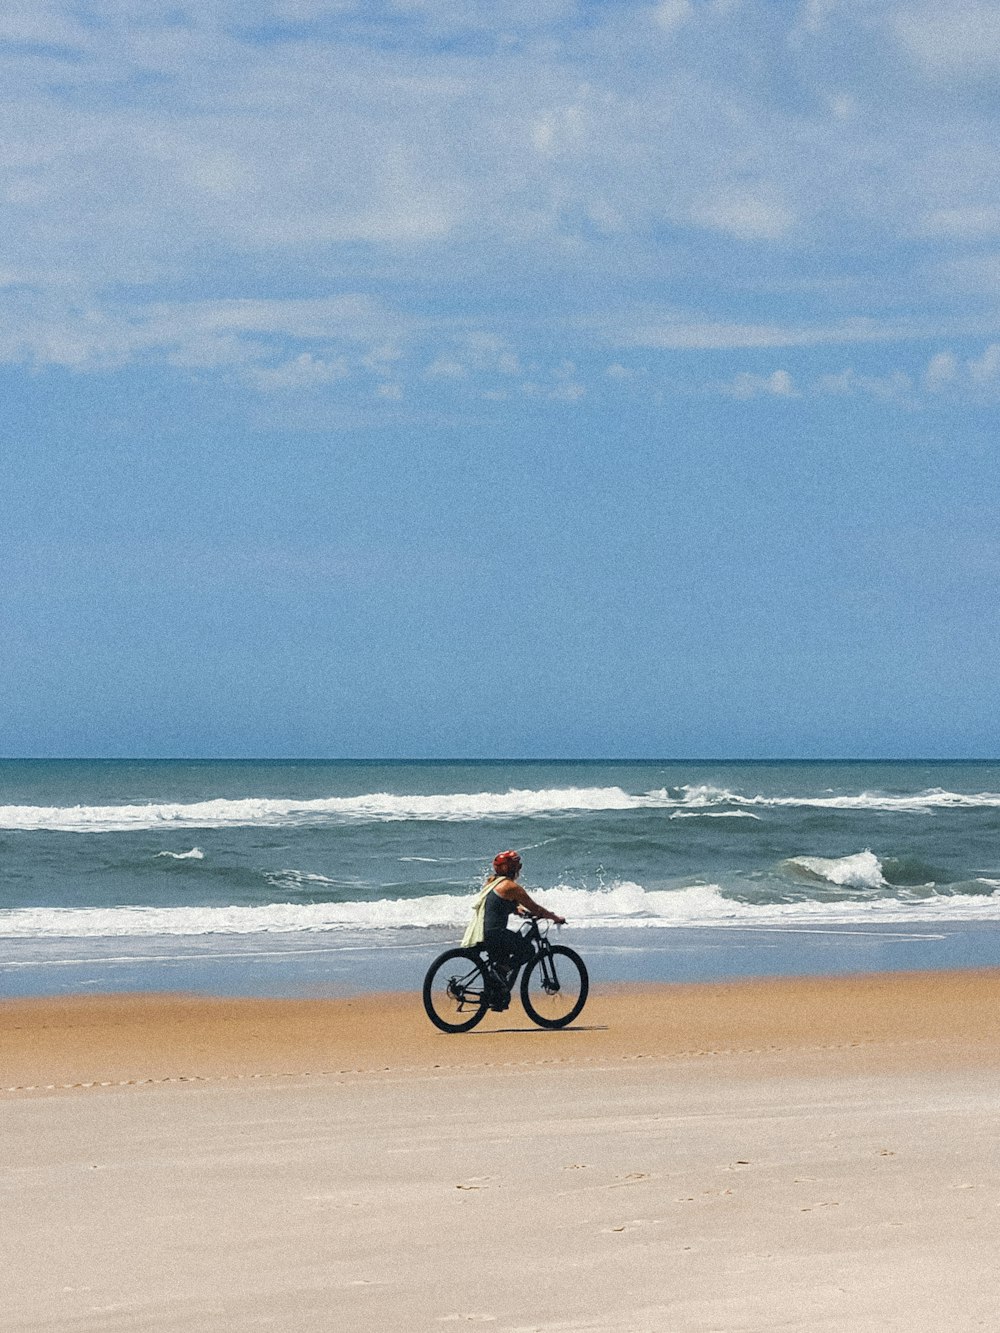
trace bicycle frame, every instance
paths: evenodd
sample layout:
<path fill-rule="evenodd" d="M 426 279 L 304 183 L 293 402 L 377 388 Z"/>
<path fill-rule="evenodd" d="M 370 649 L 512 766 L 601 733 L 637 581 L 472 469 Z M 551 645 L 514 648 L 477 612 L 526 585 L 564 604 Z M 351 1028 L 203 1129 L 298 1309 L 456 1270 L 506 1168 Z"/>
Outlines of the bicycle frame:
<path fill-rule="evenodd" d="M 546 920 L 544 931 L 540 926 L 539 919 L 532 916 L 520 932 L 534 944 L 536 957 L 541 960 L 544 990 L 550 991 L 558 989 L 558 983 L 553 966 L 551 946 L 548 939 L 548 924 Z"/>
<path fill-rule="evenodd" d="M 481 990 L 473 989 L 466 984 L 465 978 L 453 978 L 448 981 L 448 991 L 458 1003 L 459 1012 L 462 1012 L 466 1004 L 477 1006 L 482 1003 L 483 994 Z M 477 964 L 466 976 L 471 976 L 474 972 L 479 978 L 484 975 Z"/>
<path fill-rule="evenodd" d="M 539 928 L 539 918 L 530 917 L 521 926 L 517 932 L 529 940 L 533 947 L 535 958 L 543 958 L 544 984 L 547 988 L 556 983 L 551 962 L 551 948 L 547 939 L 547 931 Z M 498 970 L 484 949 L 480 949 L 480 953 L 491 974 L 500 984 L 504 984 L 504 978 L 499 975 Z M 529 959 L 523 966 L 530 966 L 533 960 Z M 473 995 L 478 996 L 478 992 L 469 992 Z"/>
<path fill-rule="evenodd" d="M 529 918 L 520 929 L 520 933 L 530 940 L 534 948 L 535 956 L 542 959 L 543 987 L 548 991 L 558 990 L 558 983 L 552 964 L 551 946 L 548 941 L 548 930 L 539 928 L 539 918 Z M 459 1012 L 463 1012 L 465 1005 L 478 1006 L 482 1001 L 483 994 L 481 990 L 471 988 L 463 978 L 454 978 L 449 982 L 448 991 L 458 1003 Z M 492 964 L 488 960 L 486 965 L 493 971 Z M 483 975 L 481 969 L 475 968 L 479 975 Z"/>

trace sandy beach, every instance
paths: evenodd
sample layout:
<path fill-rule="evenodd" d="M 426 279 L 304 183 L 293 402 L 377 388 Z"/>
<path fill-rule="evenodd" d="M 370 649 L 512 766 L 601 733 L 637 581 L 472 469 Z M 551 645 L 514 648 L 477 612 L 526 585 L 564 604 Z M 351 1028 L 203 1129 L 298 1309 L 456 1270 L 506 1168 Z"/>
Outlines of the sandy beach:
<path fill-rule="evenodd" d="M 12 1329 L 430 1329 L 480 1325 L 509 1330 L 975 1329 L 995 1326 L 995 1248 L 1000 1168 L 995 1143 L 1000 1036 L 1000 972 L 982 971 L 604 990 L 593 995 L 578 1027 L 558 1034 L 531 1028 L 516 1005 L 465 1037 L 437 1034 L 411 994 L 335 1001 L 206 1000 L 187 996 L 127 996 L 15 1001 L 0 1006 L 5 1326 Z"/>

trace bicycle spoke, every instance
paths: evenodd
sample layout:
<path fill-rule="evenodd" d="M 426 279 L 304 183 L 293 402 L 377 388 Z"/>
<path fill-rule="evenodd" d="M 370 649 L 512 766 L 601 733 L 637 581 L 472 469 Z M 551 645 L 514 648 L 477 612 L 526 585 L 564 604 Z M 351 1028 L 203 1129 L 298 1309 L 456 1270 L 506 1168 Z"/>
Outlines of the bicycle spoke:
<path fill-rule="evenodd" d="M 533 1021 L 544 1027 L 561 1027 L 573 1021 L 581 1011 L 586 1001 L 589 988 L 587 972 L 582 960 L 571 950 L 557 945 L 546 951 L 529 966 L 522 977 L 521 996 L 526 1012 Z"/>
<path fill-rule="evenodd" d="M 425 1010 L 433 1023 L 444 1031 L 451 1032 L 467 1031 L 481 1019 L 486 1010 L 486 982 L 478 957 L 471 950 L 453 949 L 441 955 L 431 966 L 425 978 L 423 996 Z"/>

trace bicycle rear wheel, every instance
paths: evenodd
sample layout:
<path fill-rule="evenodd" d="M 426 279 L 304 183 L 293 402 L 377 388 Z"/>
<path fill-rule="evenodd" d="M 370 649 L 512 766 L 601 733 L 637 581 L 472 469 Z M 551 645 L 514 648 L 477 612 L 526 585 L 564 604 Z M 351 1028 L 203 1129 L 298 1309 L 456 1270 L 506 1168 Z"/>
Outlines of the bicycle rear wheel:
<path fill-rule="evenodd" d="M 553 945 L 547 955 L 538 956 L 523 973 L 521 981 L 521 1000 L 527 1015 L 538 1025 L 548 1028 L 561 1028 L 574 1021 L 585 1005 L 589 989 L 589 980 L 587 970 L 581 958 L 572 950 L 564 946 Z"/>
<path fill-rule="evenodd" d="M 425 977 L 423 988 L 423 1003 L 428 1017 L 442 1032 L 455 1033 L 468 1031 L 481 1020 L 487 1010 L 487 983 L 480 956 L 472 949 L 454 948 L 440 955 L 431 965 Z"/>

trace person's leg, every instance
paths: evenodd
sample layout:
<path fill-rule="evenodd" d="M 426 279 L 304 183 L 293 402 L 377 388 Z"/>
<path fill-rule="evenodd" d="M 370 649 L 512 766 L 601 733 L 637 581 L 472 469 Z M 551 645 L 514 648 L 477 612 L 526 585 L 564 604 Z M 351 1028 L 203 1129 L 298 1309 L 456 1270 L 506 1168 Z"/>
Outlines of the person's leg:
<path fill-rule="evenodd" d="M 490 1004 L 505 1007 L 509 999 L 510 985 L 515 969 L 514 952 L 520 937 L 514 933 L 505 929 L 486 932 L 483 943 L 487 951 L 495 994 L 491 996 Z"/>
<path fill-rule="evenodd" d="M 531 940 L 519 932 L 512 934 L 513 945 L 510 964 L 515 973 L 523 966 L 533 959 L 535 951 Z"/>

